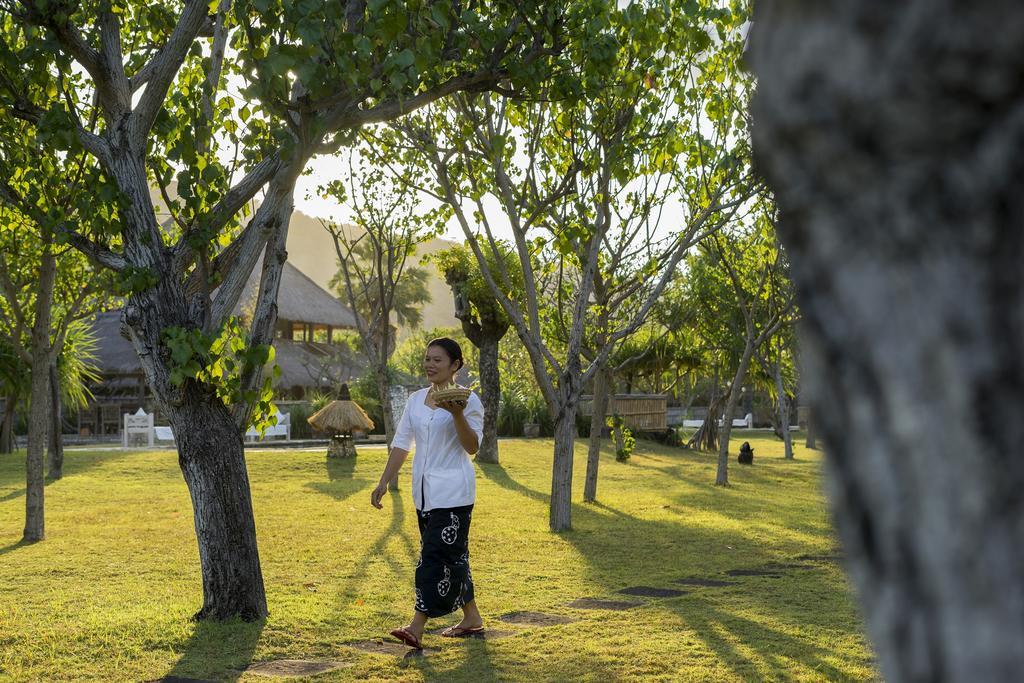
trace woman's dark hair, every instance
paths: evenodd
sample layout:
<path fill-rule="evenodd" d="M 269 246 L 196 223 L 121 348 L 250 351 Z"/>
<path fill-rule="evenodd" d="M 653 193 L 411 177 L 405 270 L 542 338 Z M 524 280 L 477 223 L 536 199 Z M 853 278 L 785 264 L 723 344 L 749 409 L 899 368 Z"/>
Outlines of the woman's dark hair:
<path fill-rule="evenodd" d="M 462 369 L 465 364 L 461 347 L 455 340 L 445 337 L 432 339 L 428 344 L 427 348 L 434 346 L 442 348 L 446 353 L 451 361 L 458 361 L 459 365 L 458 369 Z"/>

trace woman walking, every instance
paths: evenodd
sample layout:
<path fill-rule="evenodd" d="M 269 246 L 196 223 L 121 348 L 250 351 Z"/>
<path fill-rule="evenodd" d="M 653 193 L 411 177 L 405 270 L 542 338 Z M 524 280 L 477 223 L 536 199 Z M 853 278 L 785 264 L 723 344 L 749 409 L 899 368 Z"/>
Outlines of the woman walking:
<path fill-rule="evenodd" d="M 473 391 L 463 400 L 435 400 L 433 396 L 452 385 L 454 375 L 464 364 L 461 346 L 450 338 L 438 338 L 429 342 L 424 357 L 424 369 L 431 386 L 412 393 L 396 429 L 388 461 L 379 482 L 371 495 L 371 504 L 379 509 L 388 484 L 399 471 L 414 444 L 416 448 L 412 469 L 412 490 L 421 539 L 421 550 L 415 573 L 415 595 L 414 614 L 408 626 L 393 629 L 390 634 L 411 647 L 422 650 L 421 642 L 427 619 L 446 615 L 461 607 L 464 615 L 460 623 L 441 632 L 444 637 L 465 637 L 483 632 L 483 620 L 476 606 L 469 562 L 468 538 L 472 511 L 475 500 L 475 472 L 469 456 L 476 453 L 482 438 L 484 406 Z"/>

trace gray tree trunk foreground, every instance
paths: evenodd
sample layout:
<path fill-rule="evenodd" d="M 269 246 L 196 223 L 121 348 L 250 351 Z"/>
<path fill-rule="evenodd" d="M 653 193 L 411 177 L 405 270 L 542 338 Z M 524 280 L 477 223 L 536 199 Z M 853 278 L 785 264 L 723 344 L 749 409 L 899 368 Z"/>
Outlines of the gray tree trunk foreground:
<path fill-rule="evenodd" d="M 830 495 L 851 574 L 886 681 L 1019 681 L 1024 667 L 1024 416 L 1024 269 L 1019 262 L 1024 251 L 1024 157 L 1020 152 L 1024 129 L 1024 6 L 1018 2 L 893 3 L 880 1 L 759 2 L 751 42 L 751 61 L 759 82 L 753 109 L 755 152 L 777 195 L 782 217 L 778 232 L 789 251 L 804 320 L 802 349 L 815 424 L 827 444 Z"/>

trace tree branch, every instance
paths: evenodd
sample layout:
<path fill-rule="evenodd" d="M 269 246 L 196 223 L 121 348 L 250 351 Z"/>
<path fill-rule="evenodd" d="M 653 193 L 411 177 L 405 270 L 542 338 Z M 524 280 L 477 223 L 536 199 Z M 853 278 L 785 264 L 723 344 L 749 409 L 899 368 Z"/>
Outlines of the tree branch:
<path fill-rule="evenodd" d="M 144 147 L 146 138 L 160 109 L 163 105 L 167 92 L 191 45 L 207 22 L 208 3 L 203 0 L 186 0 L 186 5 L 171 35 L 165 44 L 140 71 L 138 75 L 148 71 L 146 75 L 146 87 L 132 115 L 131 122 L 131 144 L 134 149 L 139 150 Z"/>
<path fill-rule="evenodd" d="M 108 248 L 90 239 L 70 226 L 66 220 L 51 226 L 54 232 L 63 235 L 66 241 L 92 260 L 96 264 L 118 272 L 122 271 L 127 267 L 127 263 L 123 256 L 116 254 Z M 26 201 L 4 178 L 0 183 L 0 201 L 21 213 L 40 227 L 48 222 L 46 215 L 38 207 Z"/>
<path fill-rule="evenodd" d="M 275 152 L 251 169 L 242 180 L 229 190 L 221 200 L 202 217 L 194 222 L 218 232 L 256 193 L 283 169 L 279 153 Z M 213 260 L 210 276 L 226 270 L 234 260 L 239 244 L 246 236 L 254 222 L 255 217 L 237 238 Z M 187 241 L 189 233 L 185 232 L 173 248 L 173 257 L 176 271 L 180 272 L 188 267 L 194 261 L 195 251 Z M 185 288 L 193 293 L 199 290 L 195 283 L 189 283 Z"/>

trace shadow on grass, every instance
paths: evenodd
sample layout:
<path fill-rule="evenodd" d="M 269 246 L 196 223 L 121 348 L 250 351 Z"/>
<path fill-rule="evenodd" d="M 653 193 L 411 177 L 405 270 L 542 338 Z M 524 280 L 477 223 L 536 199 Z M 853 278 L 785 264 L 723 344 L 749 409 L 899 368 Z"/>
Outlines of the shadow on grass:
<path fill-rule="evenodd" d="M 326 457 L 326 467 L 327 481 L 318 481 L 306 483 L 306 488 L 331 497 L 337 501 L 341 501 L 366 488 L 370 480 L 355 478 L 356 461 L 355 457 L 338 458 Z"/>
<path fill-rule="evenodd" d="M 354 473 L 356 462 L 356 457 L 326 457 L 326 465 L 329 481 L 333 482 L 340 480 L 352 479 Z"/>
<path fill-rule="evenodd" d="M 407 658 L 403 664 L 403 668 L 409 668 L 418 670 L 423 674 L 423 678 L 428 681 L 467 681 L 485 683 L 497 683 L 508 679 L 507 675 L 502 677 L 493 665 L 491 653 L 493 647 L 485 640 L 472 638 L 468 638 L 459 642 L 466 649 L 465 657 L 456 667 L 451 669 L 435 667 L 430 657 L 419 657 Z"/>
<path fill-rule="evenodd" d="M 47 486 L 54 484 L 104 464 L 122 459 L 128 456 L 133 451 L 122 451 L 84 452 L 65 451 L 64 463 L 62 469 L 63 477 L 59 480 L 44 479 Z M 21 488 L 7 493 L 0 499 L 1 503 L 24 495 L 25 467 L 26 452 L 21 450 L 12 454 L 0 456 L 0 489 L 21 484 Z"/>
<path fill-rule="evenodd" d="M 0 557 L 6 554 L 14 551 L 20 548 L 29 546 L 34 544 L 23 540 L 10 544 L 4 547 L 0 548 Z"/>
<path fill-rule="evenodd" d="M 404 530 L 405 511 L 402 493 L 398 491 L 389 491 L 387 495 L 391 502 L 390 519 L 389 525 L 377 538 L 371 547 L 352 567 L 352 572 L 346 585 L 339 593 L 339 599 L 343 601 L 342 610 L 348 602 L 357 598 L 358 587 L 365 584 L 369 573 L 371 563 L 376 559 L 385 559 L 393 573 L 400 574 L 413 566 L 417 546 Z M 399 564 L 385 549 L 389 540 L 396 533 L 406 544 L 407 556 L 410 560 L 408 565 Z M 413 602 L 413 588 L 410 584 L 407 589 L 410 607 Z"/>
<path fill-rule="evenodd" d="M 251 661 L 266 621 L 247 622 L 239 620 L 230 620 L 225 622 L 205 621 L 196 622 L 193 634 L 184 645 L 182 655 L 166 677 L 205 679 L 215 679 L 219 681 L 237 681 Z"/>
<path fill-rule="evenodd" d="M 830 653 L 811 640 L 778 629 L 825 629 L 837 627 L 835 612 L 849 609 L 849 599 L 837 587 L 832 568 L 817 566 L 807 570 L 797 570 L 779 579 L 745 578 L 726 588 L 699 588 L 680 598 L 647 601 L 646 608 L 667 611 L 697 635 L 722 663 L 744 679 L 759 675 L 751 655 L 783 671 L 797 662 L 822 674 L 825 680 L 837 680 L 849 676 L 826 661 Z M 752 539 L 741 529 L 712 529 L 690 523 L 684 517 L 676 520 L 642 519 L 627 511 L 600 502 L 572 504 L 573 529 L 557 535 L 575 548 L 588 565 L 588 579 L 603 587 L 609 594 L 635 584 L 659 587 L 678 587 L 672 581 L 689 575 L 723 579 L 722 573 L 731 569 L 760 566 L 790 558 Z M 685 504 L 710 509 L 729 518 L 744 519 L 742 491 L 717 489 L 709 483 Z M 499 465 L 479 465 L 481 473 L 499 487 L 536 501 L 548 502 L 548 495 L 516 481 Z M 749 618 L 750 610 L 765 616 L 763 622 Z M 757 494 L 753 486 L 747 486 L 746 496 Z M 792 601 L 794 594 L 811 600 L 804 599 Z"/>

